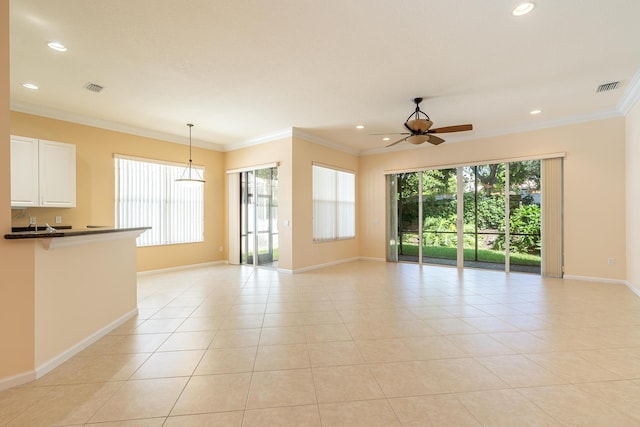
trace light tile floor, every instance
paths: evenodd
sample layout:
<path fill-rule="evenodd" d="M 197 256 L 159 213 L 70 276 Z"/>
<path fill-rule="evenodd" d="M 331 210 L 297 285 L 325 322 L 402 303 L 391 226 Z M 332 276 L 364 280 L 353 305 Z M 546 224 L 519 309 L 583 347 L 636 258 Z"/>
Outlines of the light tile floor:
<path fill-rule="evenodd" d="M 216 426 L 640 426 L 640 299 L 623 285 L 540 278 L 533 275 L 360 261 L 300 274 L 285 274 L 270 270 L 233 266 L 220 266 L 139 277 L 139 315 L 37 381 L 0 393 L 0 425 L 29 426 L 99 425 L 105 427 Z"/>

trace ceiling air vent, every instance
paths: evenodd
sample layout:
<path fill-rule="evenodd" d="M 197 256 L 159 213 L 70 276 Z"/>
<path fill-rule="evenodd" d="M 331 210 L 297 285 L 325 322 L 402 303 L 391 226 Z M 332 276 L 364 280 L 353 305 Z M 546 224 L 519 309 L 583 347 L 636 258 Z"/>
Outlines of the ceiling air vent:
<path fill-rule="evenodd" d="M 605 83 L 607 84 L 602 84 L 597 88 L 596 93 L 610 91 L 615 89 L 619 86 L 620 82 L 618 81 L 614 81 L 616 82 Z"/>
<path fill-rule="evenodd" d="M 90 91 L 98 93 L 104 89 L 104 87 L 100 86 L 100 85 L 92 83 L 87 83 L 87 85 L 85 85 L 85 88 Z"/>

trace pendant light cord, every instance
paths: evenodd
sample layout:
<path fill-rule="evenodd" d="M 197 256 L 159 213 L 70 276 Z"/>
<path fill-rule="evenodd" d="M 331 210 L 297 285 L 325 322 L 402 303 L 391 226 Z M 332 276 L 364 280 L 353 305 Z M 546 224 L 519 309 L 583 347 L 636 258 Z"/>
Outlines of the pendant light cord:
<path fill-rule="evenodd" d="M 192 128 L 194 125 L 190 123 L 186 124 L 189 128 L 189 153 L 190 151 L 189 158 L 189 162 L 191 166 L 192 160 Z"/>

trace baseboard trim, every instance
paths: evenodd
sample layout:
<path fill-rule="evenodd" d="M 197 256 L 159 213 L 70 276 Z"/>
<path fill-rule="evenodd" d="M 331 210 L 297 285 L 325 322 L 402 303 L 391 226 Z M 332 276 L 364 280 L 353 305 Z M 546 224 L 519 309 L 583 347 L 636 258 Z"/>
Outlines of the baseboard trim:
<path fill-rule="evenodd" d="M 138 307 L 117 319 L 89 336 L 51 359 L 42 364 L 35 369 L 35 379 L 40 378 L 63 363 L 103 337 L 127 321 L 136 316 L 138 312 Z"/>
<path fill-rule="evenodd" d="M 29 371 L 24 373 L 13 376 L 6 378 L 0 379 L 0 392 L 8 389 L 14 387 L 27 383 L 36 379 L 36 371 Z"/>
<path fill-rule="evenodd" d="M 364 261 L 369 261 L 382 262 L 386 262 L 388 261 L 384 258 L 366 257 L 360 257 L 357 259 Z"/>
<path fill-rule="evenodd" d="M 353 257 L 355 258 L 351 258 L 340 260 L 330 262 L 301 268 L 300 269 L 296 269 L 292 271 L 294 274 L 303 272 L 310 271 L 327 267 L 341 264 L 349 262 L 356 261 L 360 258 L 356 257 Z"/>
<path fill-rule="evenodd" d="M 569 275 L 565 274 L 562 279 L 574 280 L 603 283 L 612 284 L 627 285 L 625 280 L 614 279 L 595 277 L 583 276 L 573 275 Z"/>
<path fill-rule="evenodd" d="M 640 297 L 640 288 L 639 288 L 635 286 L 630 282 L 629 281 L 625 281 L 625 285 L 635 294 Z"/>
<path fill-rule="evenodd" d="M 188 270 L 213 266 L 218 265 L 228 264 L 228 260 L 222 260 L 220 261 L 215 261 L 203 263 L 172 267 L 160 269 L 137 272 L 138 277 L 178 271 Z"/>

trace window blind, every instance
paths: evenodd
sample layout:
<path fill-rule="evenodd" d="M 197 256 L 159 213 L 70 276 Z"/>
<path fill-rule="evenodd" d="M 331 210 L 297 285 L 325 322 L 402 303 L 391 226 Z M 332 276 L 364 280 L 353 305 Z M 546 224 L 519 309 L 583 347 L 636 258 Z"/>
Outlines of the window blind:
<path fill-rule="evenodd" d="M 313 164 L 313 241 L 324 241 L 351 238 L 355 237 L 355 174 L 353 173 L 320 166 Z"/>
<path fill-rule="evenodd" d="M 184 166 L 176 165 L 144 159 L 135 159 L 115 156 L 116 189 L 116 227 L 135 227 L 148 226 L 152 228 L 137 238 L 137 246 L 149 246 L 200 242 L 204 241 L 204 190 L 202 185 L 195 187 L 186 186 L 174 181 L 181 176 Z M 204 168 L 194 166 L 202 174 L 204 178 Z"/>

